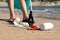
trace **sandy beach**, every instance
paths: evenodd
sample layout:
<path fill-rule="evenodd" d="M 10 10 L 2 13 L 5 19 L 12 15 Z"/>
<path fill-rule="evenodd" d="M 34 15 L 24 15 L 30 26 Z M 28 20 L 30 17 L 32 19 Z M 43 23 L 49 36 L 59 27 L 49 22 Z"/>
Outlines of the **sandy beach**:
<path fill-rule="evenodd" d="M 54 24 L 54 28 L 51 30 L 44 31 L 38 30 L 27 30 L 23 28 L 20 28 L 14 27 L 14 25 L 8 23 L 7 21 L 9 18 L 9 13 L 4 13 L 0 12 L 0 40 L 60 40 L 60 20 L 55 20 L 43 18 L 37 17 L 34 15 L 39 15 L 37 14 L 33 14 L 34 16 L 35 24 L 36 25 L 39 27 L 42 23 L 49 22 L 53 23 Z M 22 21 L 22 14 L 16 13 L 16 16 L 19 16 Z"/>

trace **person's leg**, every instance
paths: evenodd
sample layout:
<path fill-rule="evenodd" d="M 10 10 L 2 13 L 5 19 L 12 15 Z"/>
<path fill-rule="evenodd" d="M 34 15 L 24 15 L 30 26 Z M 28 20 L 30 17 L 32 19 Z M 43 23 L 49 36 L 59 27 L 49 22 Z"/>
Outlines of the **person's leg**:
<path fill-rule="evenodd" d="M 14 20 L 15 18 L 14 7 L 14 0 L 8 0 L 8 4 L 10 12 L 10 19 Z"/>
<path fill-rule="evenodd" d="M 22 8 L 23 16 L 23 20 L 30 18 L 29 17 L 27 11 L 26 7 L 27 9 L 25 0 L 20 0 L 20 3 Z"/>

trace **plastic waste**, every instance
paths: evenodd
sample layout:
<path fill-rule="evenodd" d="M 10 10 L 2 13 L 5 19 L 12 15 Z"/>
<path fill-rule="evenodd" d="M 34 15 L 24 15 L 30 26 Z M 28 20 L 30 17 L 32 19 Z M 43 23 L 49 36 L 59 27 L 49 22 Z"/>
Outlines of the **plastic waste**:
<path fill-rule="evenodd" d="M 21 28 L 19 27 L 24 27 L 24 26 L 20 24 L 15 21 L 13 22 L 15 26 Z"/>
<path fill-rule="evenodd" d="M 20 23 L 20 18 L 19 17 L 15 17 L 17 18 L 13 21 L 17 21 L 15 22 Z"/>
<path fill-rule="evenodd" d="M 42 30 L 46 30 L 53 29 L 54 26 L 53 23 L 48 22 L 46 23 L 42 23 L 44 24 L 40 25 L 40 29 Z"/>
<path fill-rule="evenodd" d="M 29 27 L 29 24 L 26 22 L 20 22 L 20 24 L 26 27 Z"/>

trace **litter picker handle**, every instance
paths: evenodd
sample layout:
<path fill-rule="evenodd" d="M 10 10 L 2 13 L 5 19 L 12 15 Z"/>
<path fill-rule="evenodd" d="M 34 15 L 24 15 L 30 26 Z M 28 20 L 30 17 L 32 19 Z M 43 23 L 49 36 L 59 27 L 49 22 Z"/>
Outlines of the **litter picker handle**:
<path fill-rule="evenodd" d="M 32 4 L 31 0 L 30 1 L 30 9 L 31 7 L 30 11 L 32 11 Z"/>
<path fill-rule="evenodd" d="M 33 25 L 35 23 L 34 20 L 32 12 L 32 1 L 30 0 L 30 9 L 29 20 L 29 22 L 30 20 L 29 25 Z"/>

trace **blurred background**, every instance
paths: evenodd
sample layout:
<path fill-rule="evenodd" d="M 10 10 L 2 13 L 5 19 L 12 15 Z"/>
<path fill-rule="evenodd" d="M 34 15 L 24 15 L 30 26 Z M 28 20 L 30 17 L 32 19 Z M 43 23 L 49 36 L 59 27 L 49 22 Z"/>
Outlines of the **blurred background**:
<path fill-rule="evenodd" d="M 32 5 L 33 9 L 33 13 L 40 14 L 39 16 L 42 17 L 55 18 L 60 19 L 60 0 L 32 0 L 32 3 L 33 7 Z M 6 11 L 9 12 L 8 5 L 5 1 L 7 0 L 0 0 L 0 12 L 2 12 L 6 13 Z M 15 8 L 15 12 L 22 12 L 20 10 L 16 9 Z M 46 15 L 47 15 L 47 16 L 46 17 Z"/>

